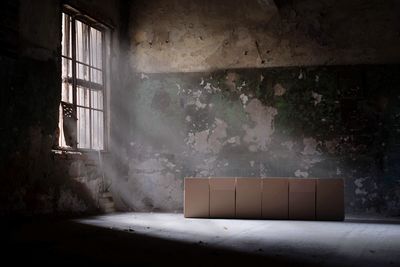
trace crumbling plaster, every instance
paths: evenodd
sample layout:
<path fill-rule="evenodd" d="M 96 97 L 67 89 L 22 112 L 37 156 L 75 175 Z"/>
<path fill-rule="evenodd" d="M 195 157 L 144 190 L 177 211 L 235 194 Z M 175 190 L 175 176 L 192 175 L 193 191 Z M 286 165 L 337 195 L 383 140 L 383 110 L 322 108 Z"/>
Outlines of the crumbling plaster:
<path fill-rule="evenodd" d="M 132 97 L 130 148 L 127 155 L 130 171 L 124 182 L 125 186 L 116 186 L 116 190 L 124 191 L 126 206 L 134 210 L 172 210 L 179 211 L 182 207 L 183 178 L 187 176 L 230 176 L 323 178 L 344 177 L 346 182 L 346 207 L 349 212 L 378 212 L 389 214 L 398 214 L 399 192 L 397 169 L 392 162 L 398 157 L 396 141 L 398 134 L 398 79 L 399 69 L 397 65 L 378 65 L 374 66 L 350 66 L 222 70 L 209 73 L 137 74 Z M 379 98 L 392 95 L 384 110 L 379 109 Z M 236 78 L 234 87 L 225 82 L 231 78 L 234 71 Z M 358 87 L 357 92 L 349 96 L 348 89 L 353 86 Z M 153 104 L 155 99 L 163 106 L 162 110 Z M 168 100 L 168 105 L 158 99 L 161 95 Z"/>
<path fill-rule="evenodd" d="M 132 209 L 159 210 L 182 210 L 182 179 L 186 176 L 216 176 L 344 177 L 346 185 L 346 212 L 374 212 L 384 214 L 399 214 L 399 192 L 398 169 L 394 162 L 399 155 L 396 143 L 398 123 L 398 83 L 400 57 L 399 18 L 400 5 L 397 1 L 318 1 L 174 1 L 133 1 L 130 13 L 130 65 L 134 74 L 130 94 L 131 133 L 128 141 L 131 145 L 127 152 L 130 171 L 125 179 L 136 186 L 143 196 L 124 203 Z M 169 161 L 174 170 L 165 166 L 149 178 L 148 171 L 137 171 L 136 163 L 156 161 L 160 154 Z M 177 186 L 178 190 L 160 190 L 155 198 L 153 192 L 147 188 L 146 178 L 161 186 L 166 178 Z"/>

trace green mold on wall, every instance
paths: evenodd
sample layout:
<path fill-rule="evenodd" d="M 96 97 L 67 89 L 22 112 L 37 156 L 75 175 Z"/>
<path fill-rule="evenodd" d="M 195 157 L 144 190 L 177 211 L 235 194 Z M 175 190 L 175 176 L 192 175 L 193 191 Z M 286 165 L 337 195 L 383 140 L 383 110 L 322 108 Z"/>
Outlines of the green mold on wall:
<path fill-rule="evenodd" d="M 355 209 L 367 209 L 387 202 L 374 198 L 363 200 L 358 192 L 377 192 L 388 183 L 395 184 L 400 170 L 394 162 L 400 159 L 400 149 L 395 151 L 400 135 L 400 99 L 398 94 L 400 84 L 386 81 L 396 81 L 396 73 L 400 78 L 400 69 L 396 66 L 324 66 L 320 67 L 222 70 L 208 73 L 190 73 L 148 74 L 146 78 L 139 81 L 134 89 L 136 98 L 132 102 L 135 111 L 132 132 L 138 132 L 145 136 L 151 147 L 155 144 L 179 147 L 186 159 L 191 159 L 187 167 L 184 159 L 178 166 L 182 173 L 177 174 L 179 180 L 186 175 L 225 175 L 258 176 L 346 177 L 348 201 L 353 203 L 351 207 Z M 177 160 L 180 156 L 172 148 L 161 152 L 173 155 Z M 397 186 L 389 198 L 396 202 Z M 266 115 L 264 121 L 258 114 Z"/>

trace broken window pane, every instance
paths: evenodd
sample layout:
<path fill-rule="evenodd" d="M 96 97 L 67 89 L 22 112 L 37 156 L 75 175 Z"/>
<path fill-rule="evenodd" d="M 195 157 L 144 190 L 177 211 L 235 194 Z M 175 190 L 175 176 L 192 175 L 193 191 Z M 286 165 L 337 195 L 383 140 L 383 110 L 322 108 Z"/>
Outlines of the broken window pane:
<path fill-rule="evenodd" d="M 63 122 L 62 129 L 63 127 L 64 138 L 65 144 L 70 147 L 74 147 L 76 146 L 77 134 L 77 118 L 75 112 L 75 108 L 73 104 L 62 102 L 61 105 L 62 106 Z"/>

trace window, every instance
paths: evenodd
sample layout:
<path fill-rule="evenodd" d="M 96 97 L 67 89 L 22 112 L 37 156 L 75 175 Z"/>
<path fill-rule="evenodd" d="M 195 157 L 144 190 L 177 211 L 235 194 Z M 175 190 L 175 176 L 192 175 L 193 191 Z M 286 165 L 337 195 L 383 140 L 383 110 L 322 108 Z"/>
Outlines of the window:
<path fill-rule="evenodd" d="M 74 10 L 74 12 L 63 12 L 62 17 L 62 40 L 61 44 L 62 48 L 61 58 L 62 70 L 62 81 L 59 126 L 59 147 L 69 149 L 105 150 L 106 145 L 106 138 L 107 134 L 106 123 L 107 108 L 106 101 L 107 90 L 106 83 L 107 72 L 106 68 L 109 54 L 106 43 L 106 28 L 85 16 L 82 15 Z"/>

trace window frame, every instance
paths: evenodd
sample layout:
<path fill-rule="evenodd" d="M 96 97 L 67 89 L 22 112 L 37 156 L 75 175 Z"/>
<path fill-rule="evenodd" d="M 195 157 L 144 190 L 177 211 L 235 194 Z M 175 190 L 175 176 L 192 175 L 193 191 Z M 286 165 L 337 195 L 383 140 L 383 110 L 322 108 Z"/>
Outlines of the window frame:
<path fill-rule="evenodd" d="M 61 69 L 63 68 L 63 60 L 71 60 L 71 78 L 67 77 L 67 83 L 72 86 L 72 104 L 76 116 L 78 108 L 83 108 L 88 110 L 90 119 L 89 124 L 90 148 L 80 148 L 78 143 L 74 147 L 62 146 L 61 142 L 57 140 L 58 143 L 57 150 L 66 151 L 89 152 L 108 152 L 109 144 L 110 122 L 109 123 L 110 114 L 109 93 L 110 89 L 111 51 L 111 39 L 112 27 L 106 24 L 94 19 L 88 15 L 79 11 L 69 5 L 62 5 L 60 19 L 62 25 L 63 14 L 67 15 L 71 17 L 71 56 L 63 55 L 63 48 L 62 46 L 59 54 Z M 101 67 L 97 66 L 78 61 L 77 57 L 76 30 L 76 22 L 78 21 L 101 32 L 101 41 L 102 45 L 101 58 Z M 93 147 L 92 111 L 101 111 L 103 114 L 103 148 L 99 150 Z M 89 69 L 89 78 L 93 70 L 102 71 L 102 86 L 99 86 L 90 79 L 87 81 L 79 79 L 79 84 L 77 69 L 79 64 Z M 88 89 L 89 95 L 89 106 L 78 105 L 78 88 L 80 85 Z M 97 107 L 95 109 L 91 101 L 92 97 L 91 94 L 98 86 L 103 93 L 102 109 Z M 61 71 L 60 79 L 61 83 L 61 94 L 64 81 L 64 78 Z M 64 37 L 61 29 L 61 41 Z M 77 133 L 75 142 L 79 140 Z M 60 100 L 60 106 L 62 100 Z"/>

